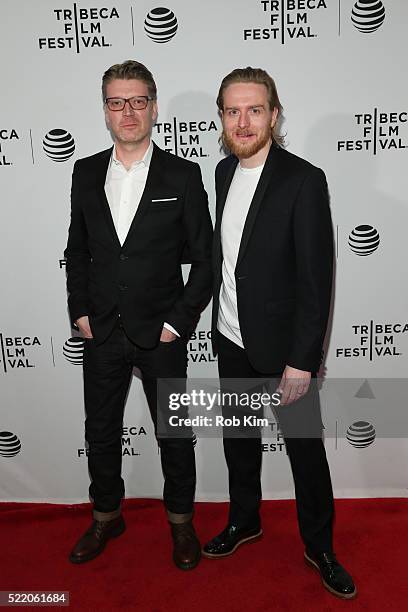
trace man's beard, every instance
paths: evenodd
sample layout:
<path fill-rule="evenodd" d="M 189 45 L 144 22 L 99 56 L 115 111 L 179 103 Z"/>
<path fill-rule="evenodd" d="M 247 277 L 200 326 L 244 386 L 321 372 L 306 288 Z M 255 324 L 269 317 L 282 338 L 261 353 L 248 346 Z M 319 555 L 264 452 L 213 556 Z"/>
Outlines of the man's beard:
<path fill-rule="evenodd" d="M 253 156 L 266 146 L 271 139 L 271 131 L 269 127 L 260 133 L 255 141 L 247 144 L 243 143 L 241 144 L 237 142 L 223 130 L 222 136 L 222 140 L 225 147 L 240 159 L 247 159 Z M 248 130 L 242 129 L 244 130 L 235 130 L 234 134 L 238 134 L 244 135 L 251 132 Z"/>

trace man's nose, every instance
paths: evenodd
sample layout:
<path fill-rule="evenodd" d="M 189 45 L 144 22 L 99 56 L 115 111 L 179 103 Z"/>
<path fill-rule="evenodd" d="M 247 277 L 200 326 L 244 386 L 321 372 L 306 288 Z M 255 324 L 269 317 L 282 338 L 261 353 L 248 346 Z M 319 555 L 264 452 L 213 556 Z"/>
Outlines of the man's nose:
<path fill-rule="evenodd" d="M 244 110 L 244 111 L 241 112 L 239 116 L 239 120 L 238 124 L 240 128 L 243 128 L 248 127 L 249 123 L 249 117 L 248 112 Z"/>
<path fill-rule="evenodd" d="M 134 109 L 130 106 L 130 102 L 128 101 L 126 101 L 123 110 L 123 114 L 127 116 L 135 114 L 134 113 Z"/>

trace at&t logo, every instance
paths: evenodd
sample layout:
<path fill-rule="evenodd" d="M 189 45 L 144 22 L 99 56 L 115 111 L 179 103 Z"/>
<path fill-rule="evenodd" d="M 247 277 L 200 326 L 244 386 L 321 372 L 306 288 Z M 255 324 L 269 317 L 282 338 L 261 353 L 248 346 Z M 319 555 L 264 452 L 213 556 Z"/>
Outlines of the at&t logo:
<path fill-rule="evenodd" d="M 158 7 L 152 9 L 147 15 L 144 24 L 144 29 L 147 36 L 156 43 L 167 43 L 175 36 L 178 28 L 178 24 L 176 16 L 169 8 Z"/>
<path fill-rule="evenodd" d="M 359 225 L 353 229 L 349 236 L 348 242 L 351 250 L 358 256 L 366 256 L 370 255 L 376 251 L 380 243 L 380 239 L 378 231 L 373 227 L 369 225 Z"/>
<path fill-rule="evenodd" d="M 74 154 L 75 148 L 75 143 L 71 134 L 63 129 L 53 129 L 44 136 L 43 143 L 43 150 L 49 158 L 56 162 L 62 162 L 66 161 Z"/>
<path fill-rule="evenodd" d="M 18 437 L 14 433 L 6 431 L 2 431 L 0 434 L 0 456 L 5 457 L 13 457 L 17 455 L 21 450 L 21 443 Z"/>
<path fill-rule="evenodd" d="M 51 50 L 70 49 L 80 53 L 81 49 L 110 47 L 111 45 L 106 39 L 102 31 L 102 26 L 111 21 L 119 19 L 119 15 L 118 10 L 114 7 L 109 8 L 105 7 L 81 7 L 76 2 L 68 8 L 57 8 L 53 10 L 54 16 L 59 27 L 59 33 L 55 36 L 42 36 L 38 38 L 39 50 Z"/>
<path fill-rule="evenodd" d="M 383 4 L 380 0 L 358 0 L 354 5 L 352 11 L 351 20 L 356 29 L 363 33 L 370 33 L 374 32 L 380 28 L 384 22 L 385 18 L 385 8 Z"/>
<path fill-rule="evenodd" d="M 357 421 L 350 426 L 347 430 L 346 438 L 350 444 L 356 448 L 366 448 L 374 442 L 376 435 L 375 429 L 372 424 L 364 421 Z"/>
<path fill-rule="evenodd" d="M 85 342 L 84 338 L 80 337 L 72 337 L 64 343 L 63 350 L 63 354 L 66 359 L 71 363 L 75 365 L 82 365 L 83 361 L 83 355 Z"/>

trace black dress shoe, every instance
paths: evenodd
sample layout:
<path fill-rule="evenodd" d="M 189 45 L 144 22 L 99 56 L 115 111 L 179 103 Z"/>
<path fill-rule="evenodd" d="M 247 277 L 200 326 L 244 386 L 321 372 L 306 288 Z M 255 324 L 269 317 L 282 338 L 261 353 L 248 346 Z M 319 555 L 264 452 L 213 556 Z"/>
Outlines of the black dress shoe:
<path fill-rule="evenodd" d="M 201 558 L 201 548 L 200 543 L 196 535 L 192 522 L 190 521 L 180 524 L 170 523 L 171 530 L 174 548 L 173 549 L 173 561 L 178 568 L 184 570 L 189 570 L 195 568 L 198 564 Z"/>
<path fill-rule="evenodd" d="M 305 551 L 304 556 L 307 563 L 317 569 L 321 576 L 322 582 L 326 589 L 336 596 L 345 599 L 351 599 L 356 596 L 357 590 L 350 575 L 337 560 L 334 553 L 323 553 L 315 554 Z"/>
<path fill-rule="evenodd" d="M 79 564 L 91 560 L 100 554 L 104 549 L 108 540 L 112 538 L 117 537 L 125 531 L 125 524 L 122 515 L 110 521 L 96 521 L 95 519 L 90 527 L 79 540 L 70 554 L 69 559 L 72 563 Z"/>
<path fill-rule="evenodd" d="M 205 545 L 203 549 L 203 555 L 208 558 L 221 558 L 232 554 L 242 544 L 249 542 L 253 542 L 259 539 L 262 534 L 262 529 L 258 526 L 254 528 L 239 528 L 234 525 L 228 525 L 227 528 Z"/>

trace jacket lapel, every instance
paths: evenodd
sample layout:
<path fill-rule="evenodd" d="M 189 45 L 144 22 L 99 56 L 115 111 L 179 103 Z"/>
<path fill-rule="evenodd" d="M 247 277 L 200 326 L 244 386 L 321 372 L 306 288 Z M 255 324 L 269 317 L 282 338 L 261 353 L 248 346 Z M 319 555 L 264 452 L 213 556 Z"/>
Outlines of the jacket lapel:
<path fill-rule="evenodd" d="M 216 205 L 217 206 L 216 221 L 214 229 L 214 252 L 215 262 L 221 263 L 222 256 L 221 253 L 221 223 L 226 200 L 231 183 L 238 163 L 238 159 L 234 157 L 227 171 L 223 184 L 220 189 Z"/>
<path fill-rule="evenodd" d="M 162 166 L 161 151 L 153 142 L 153 151 L 151 159 L 145 187 L 138 207 L 128 232 L 125 242 L 121 245 L 118 237 L 105 191 L 106 176 L 111 158 L 113 147 L 102 153 L 102 157 L 95 166 L 95 180 L 98 197 L 104 217 L 108 226 L 113 239 L 120 248 L 123 248 L 131 237 L 146 211 L 149 207 L 152 193 L 159 183 L 162 175 Z"/>
<path fill-rule="evenodd" d="M 242 259 L 248 244 L 253 228 L 267 188 L 273 182 L 279 178 L 279 174 L 277 171 L 277 165 L 278 149 L 277 145 L 272 144 L 270 149 L 250 206 L 245 222 L 240 244 L 236 266 L 237 267 Z"/>
<path fill-rule="evenodd" d="M 163 173 L 162 158 L 162 151 L 153 142 L 153 150 L 145 186 L 139 205 L 134 216 L 123 246 L 123 248 L 132 237 L 132 235 L 140 225 L 143 217 L 151 204 L 151 199 L 157 189 L 158 185 L 162 182 Z"/>
<path fill-rule="evenodd" d="M 106 196 L 105 189 L 106 175 L 108 170 L 113 148 L 113 147 L 103 152 L 99 161 L 95 169 L 95 180 L 98 197 L 104 217 L 108 226 L 113 239 L 120 247 L 120 243 L 113 220 L 108 200 Z"/>

